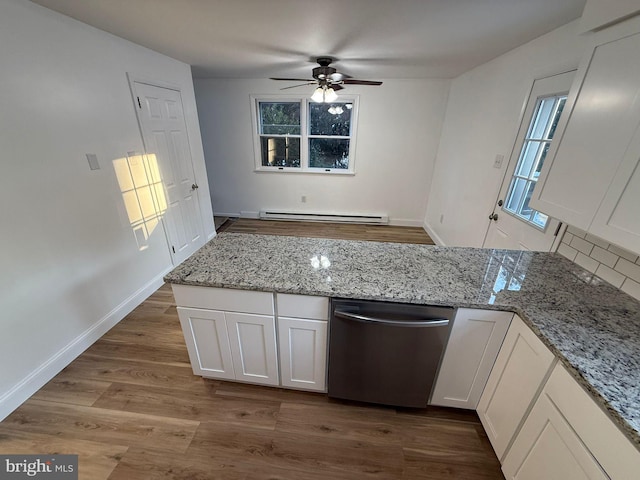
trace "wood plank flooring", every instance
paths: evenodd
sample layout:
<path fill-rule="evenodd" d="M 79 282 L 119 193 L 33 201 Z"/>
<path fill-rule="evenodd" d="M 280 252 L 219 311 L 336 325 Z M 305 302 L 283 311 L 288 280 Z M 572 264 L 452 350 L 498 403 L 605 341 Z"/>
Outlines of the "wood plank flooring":
<path fill-rule="evenodd" d="M 402 409 L 338 401 L 319 394 L 229 382 L 208 380 L 193 376 L 170 288 L 166 284 L 0 424 L 0 454 L 78 453 L 80 478 L 88 480 L 229 479 L 285 480 L 422 479 L 454 479 L 477 480 L 504 479 L 495 456 L 475 412 L 442 408 Z"/>
<path fill-rule="evenodd" d="M 237 219 L 229 219 L 218 228 L 217 232 L 246 233 L 254 233 L 272 235 L 278 235 L 353 240 L 363 240 L 402 243 L 427 244 L 434 245 L 433 241 L 422 227 L 406 227 L 386 225 L 372 225 L 337 223 L 280 221 L 241 218 Z"/>

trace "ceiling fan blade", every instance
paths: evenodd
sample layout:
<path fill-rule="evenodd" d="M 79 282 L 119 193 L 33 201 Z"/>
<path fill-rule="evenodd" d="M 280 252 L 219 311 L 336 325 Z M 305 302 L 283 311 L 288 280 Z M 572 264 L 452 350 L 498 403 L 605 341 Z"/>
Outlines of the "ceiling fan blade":
<path fill-rule="evenodd" d="M 291 81 L 310 82 L 315 82 L 315 80 L 311 79 L 291 78 L 273 78 L 272 76 L 271 80 L 284 81 Z"/>
<path fill-rule="evenodd" d="M 371 81 L 365 80 L 349 79 L 345 78 L 343 81 L 344 84 L 357 85 L 364 85 L 377 86 L 382 85 L 383 82 L 379 81 Z"/>
<path fill-rule="evenodd" d="M 313 82 L 309 82 L 301 84 L 285 87 L 281 88 L 280 90 L 295 88 L 303 86 L 311 85 L 315 85 L 318 83 L 315 81 L 311 81 Z"/>
<path fill-rule="evenodd" d="M 344 89 L 344 87 L 342 85 L 338 84 L 332 84 L 331 87 L 334 91 L 338 91 Z"/>

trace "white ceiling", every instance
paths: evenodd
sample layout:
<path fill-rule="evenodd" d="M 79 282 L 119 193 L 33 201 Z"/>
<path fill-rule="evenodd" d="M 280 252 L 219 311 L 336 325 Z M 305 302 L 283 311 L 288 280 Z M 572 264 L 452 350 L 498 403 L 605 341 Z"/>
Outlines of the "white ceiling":
<path fill-rule="evenodd" d="M 195 77 L 265 78 L 273 76 L 309 77 L 315 56 L 327 55 L 338 59 L 334 66 L 358 79 L 399 78 L 451 78 L 581 16 L 585 0 L 226 0 L 31 0 L 37 3 L 124 38 L 192 65 Z"/>

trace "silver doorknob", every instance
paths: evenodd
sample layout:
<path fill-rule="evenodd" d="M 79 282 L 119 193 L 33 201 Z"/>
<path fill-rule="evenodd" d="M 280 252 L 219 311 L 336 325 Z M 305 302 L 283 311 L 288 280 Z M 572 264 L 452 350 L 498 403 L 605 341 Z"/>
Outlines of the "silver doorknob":
<path fill-rule="evenodd" d="M 193 191 L 194 190 L 195 190 L 199 188 L 199 186 L 198 185 L 194 183 L 194 185 L 193 183 L 191 187 Z"/>
<path fill-rule="evenodd" d="M 495 221 L 499 220 L 498 219 L 498 214 L 496 213 L 491 213 L 493 214 L 489 215 L 489 219 Z"/>

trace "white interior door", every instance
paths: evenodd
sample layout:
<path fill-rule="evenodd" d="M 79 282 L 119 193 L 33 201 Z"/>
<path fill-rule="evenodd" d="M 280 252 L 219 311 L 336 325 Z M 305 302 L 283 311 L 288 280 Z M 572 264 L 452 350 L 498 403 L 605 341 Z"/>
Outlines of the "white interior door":
<path fill-rule="evenodd" d="M 497 202 L 489 217 L 489 223 L 483 246 L 487 248 L 503 248 L 520 250 L 551 251 L 555 248 L 554 242 L 559 238 L 560 222 L 530 208 L 528 204 L 543 163 L 555 134 L 555 130 L 574 76 L 575 71 L 535 80 L 525 109 Z"/>
<path fill-rule="evenodd" d="M 197 191 L 189 143 L 183 111 L 181 95 L 179 90 L 160 87 L 133 80 L 132 85 L 136 110 L 145 148 L 147 154 L 155 154 L 166 195 L 167 209 L 162 218 L 167 236 L 174 265 L 178 265 L 202 245 L 202 226 Z"/>

